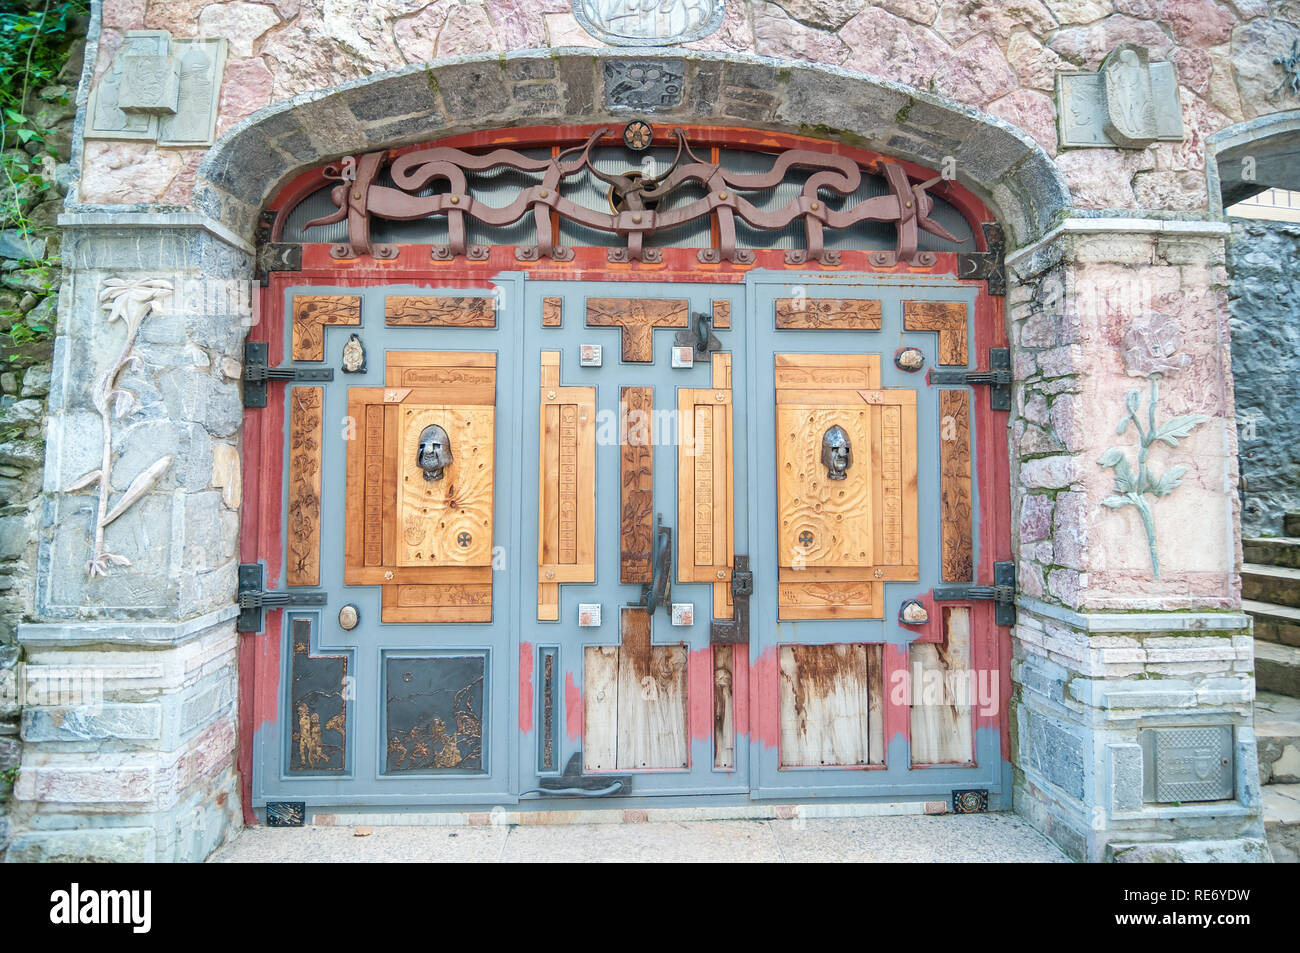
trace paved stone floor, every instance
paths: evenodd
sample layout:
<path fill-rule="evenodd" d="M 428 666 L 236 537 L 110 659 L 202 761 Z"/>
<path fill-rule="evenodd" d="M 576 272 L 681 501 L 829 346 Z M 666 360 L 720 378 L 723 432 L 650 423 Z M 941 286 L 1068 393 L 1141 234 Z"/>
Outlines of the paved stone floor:
<path fill-rule="evenodd" d="M 430 826 L 247 828 L 213 858 L 213 862 L 242 863 L 291 862 L 762 862 L 1069 862 L 1054 846 L 1014 814 L 857 817 L 796 820 L 749 820 L 495 827 L 434 827 Z"/>

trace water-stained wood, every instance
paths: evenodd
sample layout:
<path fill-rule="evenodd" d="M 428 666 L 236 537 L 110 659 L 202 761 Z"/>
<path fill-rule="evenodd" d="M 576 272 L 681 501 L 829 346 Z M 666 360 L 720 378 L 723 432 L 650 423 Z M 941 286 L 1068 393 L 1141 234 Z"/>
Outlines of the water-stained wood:
<path fill-rule="evenodd" d="M 542 326 L 547 327 L 561 327 L 563 320 L 563 297 L 544 297 L 542 304 Z"/>
<path fill-rule="evenodd" d="M 940 438 L 940 480 L 942 548 L 942 579 L 949 582 L 973 582 L 973 543 L 969 392 L 962 390 L 941 390 L 939 394 Z"/>
<path fill-rule="evenodd" d="M 942 641 L 937 643 L 914 642 L 909 648 L 911 764 L 929 764 L 970 764 L 973 760 L 973 732 L 972 701 L 970 608 L 965 606 L 952 606 L 942 608 Z"/>
<path fill-rule="evenodd" d="M 884 763 L 883 726 L 873 729 L 872 718 L 879 719 L 883 710 L 879 697 L 882 692 L 878 665 L 874 682 L 868 653 L 880 647 L 861 644 L 833 644 L 829 645 L 783 645 L 779 647 L 780 766 L 787 767 L 856 766 Z"/>
<path fill-rule="evenodd" d="M 286 583 L 291 586 L 318 586 L 320 581 L 321 487 L 323 409 L 323 387 L 293 387 L 290 395 L 288 505 L 288 547 L 286 573 Z"/>
<path fill-rule="evenodd" d="M 648 387 L 625 387 L 620 389 L 620 581 L 624 583 L 647 583 L 651 582 L 654 539 L 653 480 L 653 389 Z"/>
<path fill-rule="evenodd" d="M 293 361 L 324 361 L 324 326 L 353 326 L 361 324 L 361 297 L 352 295 L 298 295 L 293 298 L 291 356 Z"/>
<path fill-rule="evenodd" d="M 682 328 L 687 326 L 689 317 L 689 302 L 684 299 L 672 299 L 588 298 L 586 305 L 586 326 L 591 327 L 621 327 L 621 355 L 624 362 L 649 363 L 653 362 L 653 329 L 658 328 Z"/>
<path fill-rule="evenodd" d="M 392 326 L 496 327 L 495 298 L 488 296 L 389 296 L 386 301 L 386 324 Z"/>
<path fill-rule="evenodd" d="M 591 582 L 595 580 L 595 386 L 561 386 L 561 351 L 542 351 L 541 359 L 538 513 L 538 620 L 558 620 L 560 582 Z"/>
<path fill-rule="evenodd" d="M 968 363 L 967 322 L 967 307 L 965 303 L 927 300 L 904 300 L 903 305 L 904 328 L 910 331 L 937 331 L 938 364 L 964 366 Z"/>
<path fill-rule="evenodd" d="M 776 328 L 780 329 L 853 330 L 880 330 L 882 322 L 882 302 L 877 299 L 820 298 L 801 296 L 775 299 Z"/>
<path fill-rule="evenodd" d="M 714 667 L 713 704 L 714 767 L 720 769 L 731 769 L 735 767 L 735 709 L 734 662 L 737 645 L 713 645 L 712 650 Z"/>

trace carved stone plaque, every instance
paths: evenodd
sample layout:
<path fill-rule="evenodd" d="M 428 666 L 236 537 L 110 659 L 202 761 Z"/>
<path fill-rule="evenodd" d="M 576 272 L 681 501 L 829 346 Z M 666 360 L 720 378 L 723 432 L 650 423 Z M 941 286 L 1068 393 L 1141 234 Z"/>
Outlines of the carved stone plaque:
<path fill-rule="evenodd" d="M 1150 728 L 1139 732 L 1139 741 L 1144 753 L 1144 799 L 1149 802 L 1164 803 L 1200 802 L 1233 798 L 1234 792 L 1233 731 L 1230 725 Z"/>
<path fill-rule="evenodd" d="M 573 0 L 574 16 L 592 36 L 610 45 L 640 46 L 673 45 L 700 39 L 716 31 L 724 18 L 724 3 L 718 0 L 590 0 Z"/>
<path fill-rule="evenodd" d="M 685 68 L 682 60 L 613 60 L 605 63 L 604 68 L 606 103 L 611 110 L 647 112 L 670 109 L 682 104 Z"/>
<path fill-rule="evenodd" d="M 1175 67 L 1172 62 L 1149 62 L 1145 48 L 1132 44 L 1121 44 L 1106 57 L 1099 72 L 1061 72 L 1057 74 L 1058 130 L 1062 147 L 1098 147 L 1143 148 L 1156 141 L 1183 141 L 1184 133 Z"/>
<path fill-rule="evenodd" d="M 167 57 L 170 47 L 170 35 L 165 31 L 128 31 L 115 59 L 91 93 L 84 135 L 86 139 L 102 138 L 126 140 L 154 140 L 157 133 L 157 117 L 146 112 L 127 112 L 123 107 L 123 96 L 130 102 L 133 97 L 128 81 L 127 68 L 128 60 L 138 57 Z"/>

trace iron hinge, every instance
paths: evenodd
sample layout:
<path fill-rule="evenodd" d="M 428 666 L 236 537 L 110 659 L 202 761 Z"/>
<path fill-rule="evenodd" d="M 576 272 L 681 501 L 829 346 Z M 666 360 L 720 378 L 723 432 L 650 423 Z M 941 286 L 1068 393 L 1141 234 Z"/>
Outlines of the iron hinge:
<path fill-rule="evenodd" d="M 754 589 L 754 579 L 749 567 L 749 559 L 747 555 L 736 554 L 734 558 L 734 566 L 731 578 L 731 587 L 733 610 L 732 619 L 712 620 L 710 630 L 710 642 L 716 644 L 749 644 L 749 599 Z"/>
<path fill-rule="evenodd" d="M 1013 626 L 1016 621 L 1015 599 L 1016 595 L 1016 575 L 1014 562 L 994 562 L 994 585 L 977 585 L 967 584 L 935 586 L 931 592 L 935 601 L 992 600 L 995 604 L 995 621 L 998 626 Z"/>
<path fill-rule="evenodd" d="M 929 384 L 940 386 L 989 386 L 990 408 L 995 411 L 1009 411 L 1011 407 L 1011 394 L 1012 374 L 1009 348 L 989 348 L 989 368 L 985 370 L 973 370 L 934 368 L 929 373 Z"/>
<path fill-rule="evenodd" d="M 322 606 L 326 604 L 326 592 L 319 590 L 263 591 L 264 576 L 262 563 L 239 565 L 237 596 L 240 610 L 236 627 L 238 632 L 257 633 L 263 631 L 263 614 L 265 609 L 292 606 Z"/>
<path fill-rule="evenodd" d="M 265 408 L 267 404 L 267 384 L 272 381 L 287 382 L 328 382 L 333 380 L 333 368 L 287 365 L 276 367 L 268 367 L 268 345 L 264 342 L 246 342 L 244 352 L 243 383 L 243 403 L 246 408 Z"/>
<path fill-rule="evenodd" d="M 959 252 L 957 257 L 958 263 L 958 277 L 962 279 L 981 279 L 986 281 L 987 290 L 990 295 L 1004 296 L 1006 288 L 1004 257 L 1005 253 L 1005 238 L 1001 227 L 995 223 L 981 223 L 986 240 L 987 252 Z"/>

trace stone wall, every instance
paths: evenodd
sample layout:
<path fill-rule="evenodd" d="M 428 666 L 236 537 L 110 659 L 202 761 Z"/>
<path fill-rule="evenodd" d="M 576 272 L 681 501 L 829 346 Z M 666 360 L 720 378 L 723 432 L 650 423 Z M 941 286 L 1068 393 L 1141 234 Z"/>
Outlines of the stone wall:
<path fill-rule="evenodd" d="M 44 431 L 51 372 L 52 334 L 61 284 L 59 264 L 61 236 L 55 224 L 72 174 L 71 157 L 76 91 L 83 65 L 84 39 L 72 39 L 68 59 L 51 84 L 31 90 L 24 111 L 43 138 L 26 147 L 30 156 L 48 155 L 43 173 L 50 187 L 41 189 L 33 181 L 4 194 L 3 205 L 8 226 L 0 234 L 0 856 L 4 855 L 8 840 L 8 798 L 19 760 L 20 678 L 21 670 L 17 626 L 34 618 L 38 534 L 45 444 Z"/>
<path fill-rule="evenodd" d="M 1156 60 L 1172 60 L 1178 71 L 1186 142 L 1160 142 L 1144 150 L 1078 149 L 1064 152 L 1057 158 L 1078 208 L 1206 209 L 1205 138 L 1214 131 L 1257 115 L 1295 107 L 1296 102 L 1275 94 L 1283 73 L 1272 61 L 1300 38 L 1300 4 L 1293 0 L 875 0 L 726 0 L 724 20 L 716 32 L 684 46 L 690 50 L 751 54 L 834 66 L 912 86 L 1012 122 L 1056 156 L 1055 73 L 1065 70 L 1095 70 L 1106 53 L 1122 42 L 1142 43 Z M 277 0 L 265 3 L 213 0 L 104 0 L 104 35 L 95 69 L 102 75 L 127 30 L 164 29 L 176 36 L 231 37 L 217 133 L 268 104 L 387 70 L 465 55 L 531 49 L 603 46 L 575 20 L 570 0 L 336 0 Z M 79 187 L 82 202 L 189 204 L 204 149 L 157 148 L 147 143 L 93 141 L 86 146 L 86 174 Z"/>
<path fill-rule="evenodd" d="M 1300 224 L 1234 219 L 1228 258 L 1233 369 L 1240 440 L 1242 532 L 1245 536 L 1281 534 L 1283 513 L 1300 510 L 1300 418 L 1295 409 L 1300 396 Z"/>

